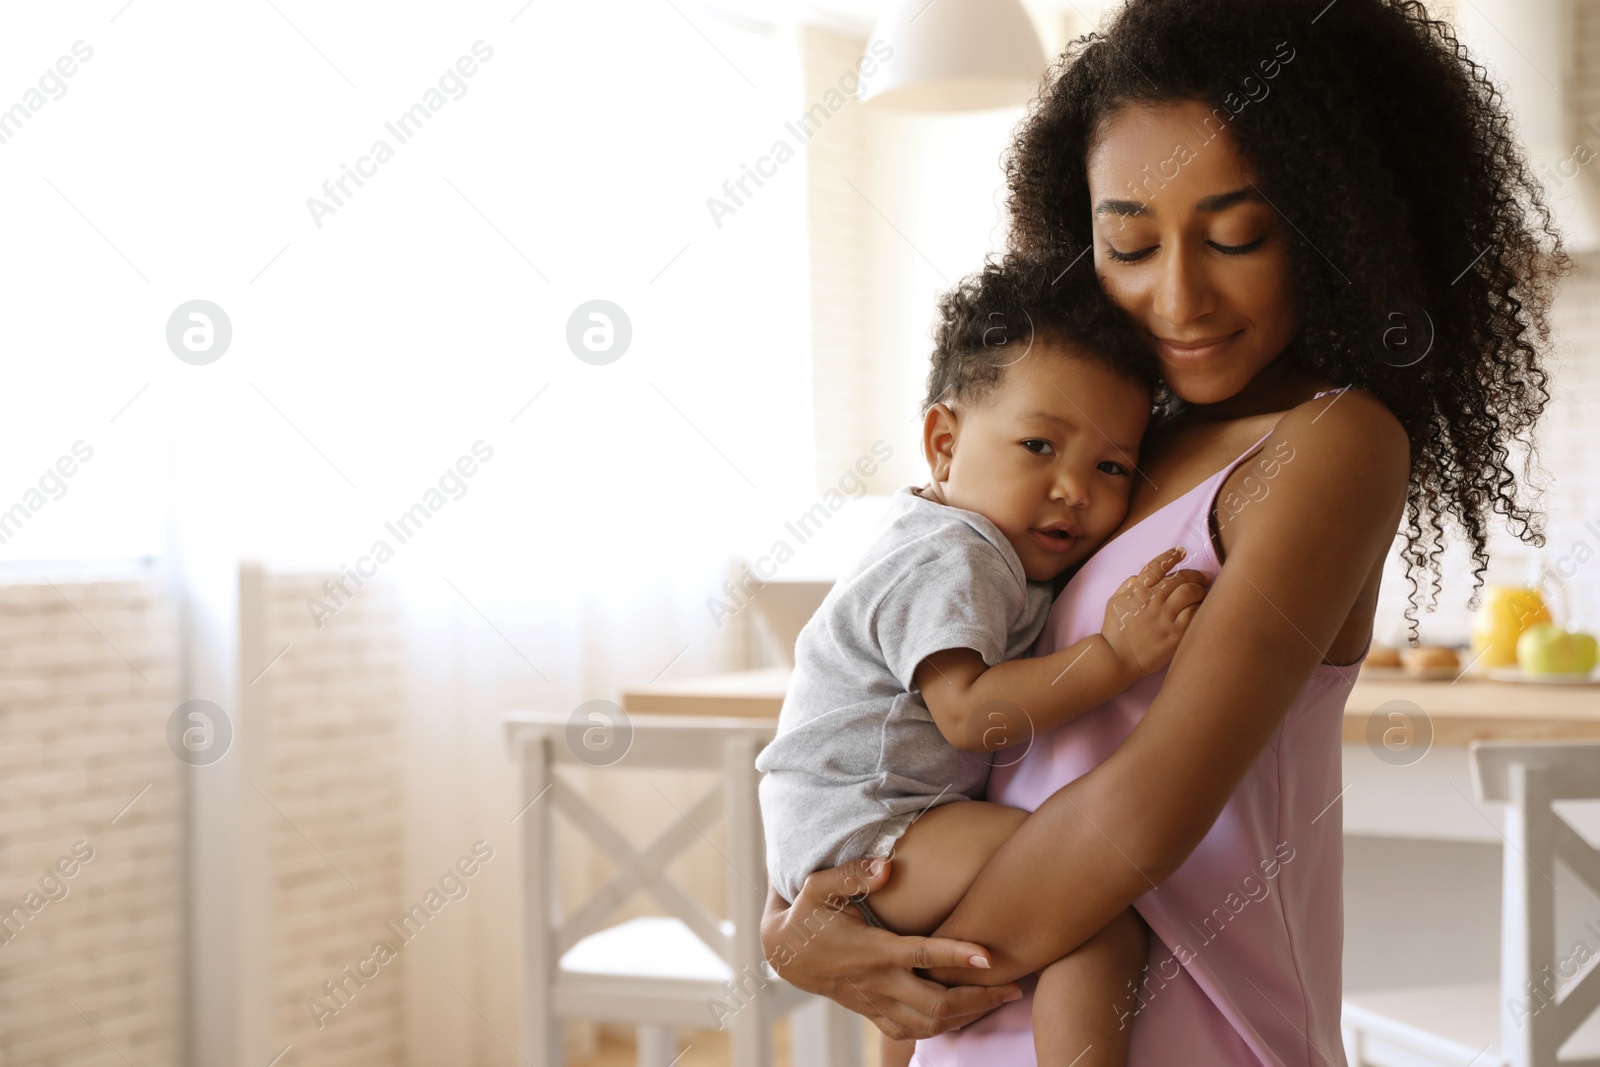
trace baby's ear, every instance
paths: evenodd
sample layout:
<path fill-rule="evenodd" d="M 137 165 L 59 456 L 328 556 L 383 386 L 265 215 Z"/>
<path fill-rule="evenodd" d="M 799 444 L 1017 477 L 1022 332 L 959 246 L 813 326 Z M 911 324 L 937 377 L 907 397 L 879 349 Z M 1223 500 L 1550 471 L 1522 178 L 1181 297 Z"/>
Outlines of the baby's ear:
<path fill-rule="evenodd" d="M 923 437 L 924 454 L 934 480 L 940 482 L 947 480 L 953 455 L 958 420 L 954 411 L 942 401 L 930 406 L 924 414 Z"/>

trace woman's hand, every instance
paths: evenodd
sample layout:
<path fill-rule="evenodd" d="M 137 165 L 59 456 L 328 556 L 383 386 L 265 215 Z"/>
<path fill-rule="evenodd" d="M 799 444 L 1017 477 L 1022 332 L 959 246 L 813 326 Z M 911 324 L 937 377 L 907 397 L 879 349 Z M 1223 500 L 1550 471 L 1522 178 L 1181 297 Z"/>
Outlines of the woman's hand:
<path fill-rule="evenodd" d="M 788 907 L 777 893 L 770 890 L 760 929 L 767 960 L 782 978 L 802 990 L 825 996 L 870 1020 L 883 1033 L 895 1039 L 922 1039 L 961 1027 L 1022 994 L 1017 983 L 949 988 L 914 973 L 914 968 L 987 966 L 988 954 L 984 946 L 950 939 L 900 935 L 868 925 L 848 898 L 883 886 L 887 879 L 889 861 L 864 860 L 810 874 L 797 900 Z"/>

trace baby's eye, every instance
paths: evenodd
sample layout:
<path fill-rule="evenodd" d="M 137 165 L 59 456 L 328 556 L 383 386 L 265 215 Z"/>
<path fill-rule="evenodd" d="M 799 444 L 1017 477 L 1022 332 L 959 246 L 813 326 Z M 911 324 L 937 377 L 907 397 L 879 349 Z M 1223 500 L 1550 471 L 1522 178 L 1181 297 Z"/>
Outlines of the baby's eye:
<path fill-rule="evenodd" d="M 1099 464 L 1099 469 L 1110 474 L 1120 474 L 1125 475 L 1129 473 L 1127 469 L 1121 464 L 1114 461 L 1104 461 Z"/>
<path fill-rule="evenodd" d="M 1025 448 L 1037 455 L 1048 455 L 1053 453 L 1053 447 L 1048 440 L 1041 439 L 1028 439 L 1021 442 Z M 1037 448 L 1033 446 L 1041 446 Z"/>

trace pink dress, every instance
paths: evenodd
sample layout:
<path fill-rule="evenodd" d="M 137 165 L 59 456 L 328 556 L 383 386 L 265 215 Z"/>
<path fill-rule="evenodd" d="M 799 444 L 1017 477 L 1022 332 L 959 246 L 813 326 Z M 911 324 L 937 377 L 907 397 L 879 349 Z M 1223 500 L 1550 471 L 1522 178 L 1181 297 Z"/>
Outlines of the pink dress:
<path fill-rule="evenodd" d="M 1318 665 L 1203 841 L 1175 874 L 1133 903 L 1152 930 L 1151 952 L 1131 1037 L 1129 1067 L 1237 1067 L 1260 1064 L 1300 1067 L 1346 1067 L 1340 1036 L 1342 909 L 1341 729 L 1343 709 L 1361 659 L 1349 666 Z M 1179 544 L 1188 550 L 1181 564 L 1215 576 L 1220 567 L 1207 522 L 1225 477 L 1258 450 L 1265 436 L 1226 468 L 1109 541 L 1081 567 L 1056 601 L 1033 654 L 1048 654 L 1101 630 L 1105 605 L 1119 584 L 1162 551 Z M 1033 811 L 1057 789 L 1098 765 L 1128 736 L 1158 692 L 1167 672 L 1163 668 L 1091 712 L 1035 739 L 1026 755 L 1008 767 L 1001 752 L 987 793 L 992 801 Z M 1036 1067 L 1031 1028 L 1033 976 L 1021 980 L 1025 996 L 956 1032 L 919 1042 L 914 1067 Z"/>

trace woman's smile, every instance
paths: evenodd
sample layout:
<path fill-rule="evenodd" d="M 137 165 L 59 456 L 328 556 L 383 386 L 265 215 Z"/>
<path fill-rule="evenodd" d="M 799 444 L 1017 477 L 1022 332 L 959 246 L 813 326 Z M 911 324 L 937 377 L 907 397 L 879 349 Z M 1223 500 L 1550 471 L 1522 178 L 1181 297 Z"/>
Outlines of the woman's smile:
<path fill-rule="evenodd" d="M 1210 338 L 1193 340 L 1168 339 L 1151 334 L 1158 352 L 1164 363 L 1189 366 L 1202 363 L 1224 352 L 1244 331 L 1240 329 L 1231 333 Z"/>

